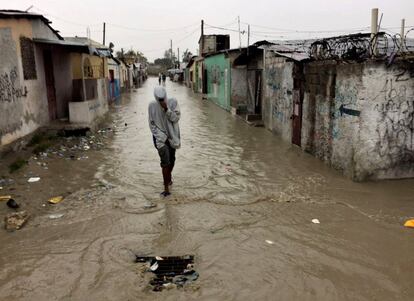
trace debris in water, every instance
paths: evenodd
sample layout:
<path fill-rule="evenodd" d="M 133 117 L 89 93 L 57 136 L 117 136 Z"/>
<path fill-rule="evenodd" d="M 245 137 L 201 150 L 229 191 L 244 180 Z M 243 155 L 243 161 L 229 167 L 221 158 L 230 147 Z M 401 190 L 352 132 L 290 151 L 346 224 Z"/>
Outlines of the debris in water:
<path fill-rule="evenodd" d="M 274 242 L 270 240 L 266 240 L 266 244 L 267 243 L 271 245 L 275 244 L 274 243 Z"/>
<path fill-rule="evenodd" d="M 9 195 L 3 195 L 5 196 L 0 196 L 0 201 L 7 201 L 11 199 L 12 197 Z"/>
<path fill-rule="evenodd" d="M 10 208 L 15 209 L 19 208 L 19 206 L 15 200 L 11 198 L 10 198 L 7 203 L 7 206 Z"/>
<path fill-rule="evenodd" d="M 157 204 L 150 202 L 146 202 L 144 205 L 144 209 L 151 209 L 157 207 Z"/>
<path fill-rule="evenodd" d="M 21 229 L 25 223 L 26 223 L 30 216 L 29 215 L 26 211 L 21 211 L 19 212 L 11 213 L 6 216 L 5 219 L 5 229 L 9 231 L 12 231 Z"/>
<path fill-rule="evenodd" d="M 64 214 L 53 214 L 48 216 L 50 217 L 48 218 L 53 219 L 58 219 L 64 216 Z"/>
<path fill-rule="evenodd" d="M 159 265 L 158 266 L 158 262 L 155 262 L 154 264 L 150 266 L 150 270 L 154 272 L 158 269 Z"/>
<path fill-rule="evenodd" d="M 199 275 L 194 269 L 194 256 L 190 255 L 184 256 L 172 256 L 166 257 L 162 256 L 150 257 L 146 257 L 136 256 L 136 263 L 147 263 L 147 270 L 155 274 L 155 277 L 150 281 L 150 285 L 153 287 L 153 291 L 161 291 L 164 289 L 172 289 L 178 287 L 182 287 L 187 284 L 191 283 L 198 279 Z"/>
<path fill-rule="evenodd" d="M 410 220 L 407 220 L 404 225 L 405 227 L 414 228 L 414 219 Z"/>
<path fill-rule="evenodd" d="M 317 219 L 312 219 L 312 223 L 316 224 L 320 224 L 320 221 Z"/>
<path fill-rule="evenodd" d="M 128 126 L 127 122 L 126 124 L 125 122 L 125 126 Z"/>
<path fill-rule="evenodd" d="M 59 196 L 51 198 L 47 201 L 52 204 L 56 204 L 60 203 L 63 199 L 63 196 Z"/>
<path fill-rule="evenodd" d="M 29 181 L 27 182 L 32 183 L 40 181 L 40 177 L 32 177 L 27 180 Z"/>

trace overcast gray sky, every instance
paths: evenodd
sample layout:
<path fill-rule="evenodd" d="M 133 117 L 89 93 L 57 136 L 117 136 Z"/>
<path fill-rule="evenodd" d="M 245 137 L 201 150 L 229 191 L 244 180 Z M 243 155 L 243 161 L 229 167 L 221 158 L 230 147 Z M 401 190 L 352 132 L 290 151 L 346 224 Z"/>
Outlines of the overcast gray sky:
<path fill-rule="evenodd" d="M 5 9 L 16 9 L 25 10 L 33 4 L 32 12 L 42 13 L 53 22 L 52 26 L 64 36 L 85 36 L 89 26 L 92 39 L 102 42 L 102 23 L 107 22 L 107 42 L 112 41 L 117 49 L 140 49 L 151 61 L 158 57 L 162 57 L 164 50 L 169 48 L 172 38 L 174 51 L 179 47 L 181 53 L 187 48 L 195 53 L 200 33 L 200 20 L 204 18 L 206 25 L 206 33 L 231 33 L 231 47 L 239 47 L 239 39 L 237 17 L 241 16 L 241 31 L 247 31 L 247 23 L 251 24 L 251 42 L 259 40 L 291 39 L 329 36 L 365 30 L 370 26 L 371 8 L 378 7 L 383 15 L 382 26 L 391 31 L 399 32 L 400 20 L 405 17 L 407 26 L 414 26 L 414 0 L 344 0 L 340 1 L 328 0 L 297 0 L 293 1 L 261 0 L 214 0 L 206 1 L 172 0 L 168 1 L 154 0 L 124 0 L 120 1 L 98 0 L 0 0 L 0 8 Z M 241 35 L 242 45 L 247 45 L 247 33 Z M 230 29 L 226 31 L 209 27 L 216 26 Z"/>

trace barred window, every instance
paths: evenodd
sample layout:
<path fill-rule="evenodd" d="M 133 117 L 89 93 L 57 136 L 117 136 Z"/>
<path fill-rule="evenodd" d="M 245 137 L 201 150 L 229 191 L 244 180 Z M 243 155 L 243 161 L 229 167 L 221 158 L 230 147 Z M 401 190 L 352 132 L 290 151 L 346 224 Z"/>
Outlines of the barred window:
<path fill-rule="evenodd" d="M 24 37 L 20 37 L 20 43 L 23 71 L 24 79 L 27 80 L 37 79 L 36 67 L 34 51 L 34 46 L 32 40 L 28 38 Z"/>

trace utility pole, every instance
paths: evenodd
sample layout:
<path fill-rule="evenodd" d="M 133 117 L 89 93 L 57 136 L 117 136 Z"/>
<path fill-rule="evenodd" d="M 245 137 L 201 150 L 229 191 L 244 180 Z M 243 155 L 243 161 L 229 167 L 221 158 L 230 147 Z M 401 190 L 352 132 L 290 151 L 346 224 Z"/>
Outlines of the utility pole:
<path fill-rule="evenodd" d="M 204 20 L 201 20 L 201 33 L 199 54 L 201 57 L 204 49 Z"/>
<path fill-rule="evenodd" d="M 106 29 L 106 24 L 104 21 L 103 26 L 103 45 L 105 45 L 105 41 Z"/>
<path fill-rule="evenodd" d="M 376 36 L 378 32 L 378 8 L 373 8 L 371 12 L 371 43 L 374 43 L 371 45 L 372 55 L 376 55 L 377 51 L 377 43 Z"/>
<path fill-rule="evenodd" d="M 248 32 L 247 47 L 247 55 L 249 55 L 249 51 L 250 39 L 250 24 L 248 24 Z"/>
<path fill-rule="evenodd" d="M 178 62 L 178 67 L 180 64 L 180 52 L 179 48 L 177 48 L 178 56 L 177 58 Z"/>
<path fill-rule="evenodd" d="M 173 45 L 172 47 L 173 43 L 172 45 L 172 38 L 170 41 L 170 57 L 172 62 L 173 58 L 173 49 L 172 51 L 173 47 L 172 49 Z"/>
<path fill-rule="evenodd" d="M 401 45 L 401 50 L 405 49 L 404 48 L 405 36 L 405 19 L 402 19 L 401 22 L 401 33 L 400 31 L 401 39 L 401 43 L 400 41 Z"/>
<path fill-rule="evenodd" d="M 239 47 L 241 51 L 241 38 L 240 23 L 240 16 L 238 16 L 238 25 L 239 39 Z"/>

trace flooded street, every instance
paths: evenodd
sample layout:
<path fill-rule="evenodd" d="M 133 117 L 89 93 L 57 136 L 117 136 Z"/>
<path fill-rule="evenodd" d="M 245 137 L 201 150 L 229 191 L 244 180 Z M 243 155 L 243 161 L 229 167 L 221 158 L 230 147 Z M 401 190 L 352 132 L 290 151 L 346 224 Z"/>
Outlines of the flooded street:
<path fill-rule="evenodd" d="M 60 176 L 50 176 L 42 182 L 33 184 L 21 183 L 16 187 L 27 197 L 32 193 L 36 203 L 25 202 L 35 213 L 22 230 L 11 233 L 0 231 L 0 300 L 299 300 L 414 300 L 414 231 L 403 227 L 404 221 L 414 216 L 414 180 L 408 180 L 356 183 L 350 181 L 315 158 L 284 142 L 263 128 L 254 128 L 208 101 L 201 99 L 184 86 L 167 81 L 167 95 L 177 98 L 182 110 L 181 128 L 182 148 L 177 151 L 177 161 L 173 176 L 172 197 L 161 199 L 162 179 L 158 155 L 154 147 L 148 125 L 147 107 L 153 96 L 153 88 L 158 81 L 151 77 L 139 91 L 123 95 L 121 100 L 113 106 L 111 114 L 116 131 L 105 149 L 90 154 L 88 160 L 76 162 L 59 161 L 55 172 Z M 152 292 L 147 287 L 149 281 L 141 276 L 134 255 L 176 255 L 191 254 L 195 256 L 195 268 L 201 277 L 188 288 Z M 51 194 L 71 192 L 63 202 L 44 210 L 41 205 Z M 46 216 L 52 212 L 65 214 L 62 218 L 51 220 Z M 84 187 L 75 191 L 69 186 L 83 183 Z M 150 202 L 157 204 L 155 208 L 144 208 Z M 313 224 L 311 219 L 318 219 L 321 224 Z M 2 217 L 7 210 L 2 208 Z"/>

